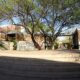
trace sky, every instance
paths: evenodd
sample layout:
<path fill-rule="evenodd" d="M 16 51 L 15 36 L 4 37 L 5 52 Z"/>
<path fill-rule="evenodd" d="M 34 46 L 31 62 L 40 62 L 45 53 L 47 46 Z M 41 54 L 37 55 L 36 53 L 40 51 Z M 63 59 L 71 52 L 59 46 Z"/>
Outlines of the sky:
<path fill-rule="evenodd" d="M 4 27 L 10 25 L 11 25 L 11 21 L 7 20 L 2 21 L 4 22 L 0 22 L 0 27 Z M 74 32 L 75 29 L 78 28 L 80 29 L 80 24 L 73 25 L 73 27 L 75 27 L 68 30 L 67 29 L 67 33 L 70 32 L 72 32 L 70 33 Z M 13 19 L 15 22 L 16 23 L 20 22 L 19 21 L 18 18 L 17 20 L 15 16 Z M 65 39 L 64 37 L 59 37 L 59 41 L 60 39 L 61 41 Z M 25 32 L 24 28 L 23 30 L 22 28 L 22 32 Z M 63 31 L 63 33 L 64 33 L 64 32 Z"/>
<path fill-rule="evenodd" d="M 4 20 L 4 21 L 0 22 L 0 27 L 4 27 L 12 24 L 10 20 Z M 80 29 L 80 24 L 75 24 L 75 25 L 73 25 L 73 27 L 71 29 L 68 30 L 66 30 L 69 31 L 69 30 L 72 31 L 77 28 Z M 18 17 L 17 18 L 15 17 L 13 19 L 16 25 L 17 23 L 19 23 L 19 18 Z M 56 25 L 57 26 L 57 25 Z M 74 27 L 74 28 L 73 27 Z M 64 32 L 64 31 L 63 32 Z"/>
<path fill-rule="evenodd" d="M 12 23 L 8 20 L 4 20 L 3 22 L 0 22 L 0 26 L 4 26 L 9 25 Z"/>
<path fill-rule="evenodd" d="M 4 26 L 11 25 L 12 24 L 10 20 L 5 20 L 1 22 L 0 21 L 0 26 L 6 27 Z M 15 23 L 15 24 L 19 23 L 19 19 L 15 17 L 13 19 Z"/>

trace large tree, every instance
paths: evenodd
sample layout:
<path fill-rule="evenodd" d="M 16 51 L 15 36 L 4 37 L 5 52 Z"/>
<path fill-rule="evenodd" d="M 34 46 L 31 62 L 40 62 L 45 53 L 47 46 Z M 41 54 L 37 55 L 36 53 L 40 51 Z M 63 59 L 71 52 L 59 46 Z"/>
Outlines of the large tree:
<path fill-rule="evenodd" d="M 35 31 L 34 31 L 36 24 L 35 26 L 36 22 L 36 19 L 34 11 L 36 6 L 34 4 L 32 0 L 21 0 L 23 1 L 19 0 L 13 0 L 15 1 L 11 0 L 1 0 L 1 11 L 0 9 L 1 13 L 1 18 L 2 20 L 7 19 L 11 20 L 13 24 L 23 26 L 25 29 L 27 33 L 31 35 L 31 38 L 34 44 L 34 46 L 40 50 L 41 48 L 37 42 L 36 41 L 34 35 Z M 13 17 L 17 17 L 15 18 L 18 19 L 20 23 L 16 24 L 13 18 Z"/>
<path fill-rule="evenodd" d="M 52 47 L 53 46 L 56 39 L 61 33 L 63 29 L 63 28 L 67 27 L 70 28 L 70 25 L 78 23 L 80 20 L 80 0 L 0 0 L 0 18 L 1 20 L 4 19 L 2 20 L 6 19 L 10 19 L 15 25 L 15 20 L 14 22 L 13 17 L 17 17 L 20 23 L 20 25 L 21 25 L 25 28 L 26 32 L 28 32 L 31 36 L 33 42 L 36 48 L 41 49 L 41 48 L 37 42 L 36 41 L 34 37 L 35 32 L 37 32 L 38 31 L 43 33 L 45 39 L 45 43 L 46 45 L 47 41 L 49 42 L 51 49 Z"/>
<path fill-rule="evenodd" d="M 45 26 L 49 26 L 47 28 L 47 32 L 46 29 L 41 28 L 42 32 L 46 35 L 44 36 L 48 36 L 51 32 L 51 35 L 49 37 L 51 41 L 50 40 L 51 45 L 51 49 L 56 39 L 61 33 L 62 31 L 65 27 L 70 28 L 71 26 L 72 25 L 73 25 L 80 22 L 80 0 L 36 0 L 38 4 L 39 10 L 39 15 L 42 21 L 39 22 L 47 25 Z"/>

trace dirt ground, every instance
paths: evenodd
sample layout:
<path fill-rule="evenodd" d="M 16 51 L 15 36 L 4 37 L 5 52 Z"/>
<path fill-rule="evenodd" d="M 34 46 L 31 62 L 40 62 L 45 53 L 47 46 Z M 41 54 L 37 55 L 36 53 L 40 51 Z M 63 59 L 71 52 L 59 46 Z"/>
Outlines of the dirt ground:
<path fill-rule="evenodd" d="M 62 50 L 64 51 L 60 50 L 54 51 L 53 49 L 52 51 L 50 50 L 34 51 L 4 51 L 0 50 L 0 80 L 80 80 L 80 52 L 76 50 Z"/>
<path fill-rule="evenodd" d="M 79 56 L 80 58 L 80 52 L 75 50 L 74 51 L 72 50 L 55 50 L 57 51 L 53 50 L 48 50 L 34 51 L 12 51 L 8 50 L 2 51 L 2 49 L 0 52 L 0 56 L 4 56 L 13 57 L 28 58 L 36 58 L 50 60 L 55 61 L 53 60 L 58 61 L 65 61 L 72 62 L 76 61 L 79 62 L 80 61 Z M 77 59 L 79 60 L 76 60 Z"/>

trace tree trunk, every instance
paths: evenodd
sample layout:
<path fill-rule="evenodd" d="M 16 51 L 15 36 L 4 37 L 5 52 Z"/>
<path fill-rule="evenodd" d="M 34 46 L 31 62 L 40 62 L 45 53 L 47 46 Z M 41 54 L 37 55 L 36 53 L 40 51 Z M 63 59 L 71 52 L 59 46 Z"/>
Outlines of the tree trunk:
<path fill-rule="evenodd" d="M 45 45 L 44 46 L 46 51 L 47 48 L 46 43 L 47 45 L 46 39 L 46 35 L 44 35 L 44 41 Z"/>
<path fill-rule="evenodd" d="M 37 48 L 38 50 L 42 50 L 41 49 L 40 45 L 36 42 L 33 34 L 32 33 L 31 38 L 34 44 L 35 48 Z"/>

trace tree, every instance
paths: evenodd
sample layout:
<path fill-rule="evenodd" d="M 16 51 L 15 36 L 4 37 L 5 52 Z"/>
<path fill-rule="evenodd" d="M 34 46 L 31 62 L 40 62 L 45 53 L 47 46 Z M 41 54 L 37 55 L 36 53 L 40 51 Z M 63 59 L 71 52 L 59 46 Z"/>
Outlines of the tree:
<path fill-rule="evenodd" d="M 1 2 L 2 6 L 0 6 L 4 8 L 2 9 L 1 7 L 1 20 L 2 18 L 9 19 L 13 22 L 11 23 L 14 23 L 16 25 L 19 25 L 24 27 L 27 33 L 29 33 L 31 36 L 31 38 L 34 44 L 34 46 L 40 50 L 41 48 L 37 42 L 36 41 L 34 35 L 35 31 L 34 33 L 35 23 L 36 22 L 35 19 L 36 21 L 34 12 L 35 6 L 36 5 L 34 5 L 32 0 L 21 0 L 23 1 L 19 0 L 16 0 L 12 1 L 14 0 L 9 0 L 3 1 L 1 0 Z M 20 24 L 16 24 L 15 23 L 15 21 L 13 19 L 14 16 L 18 17 L 20 22 Z M 5 6 L 3 6 L 4 3 Z"/>
<path fill-rule="evenodd" d="M 26 32 L 28 32 L 31 36 L 33 42 L 36 48 L 41 49 L 41 48 L 37 42 L 36 41 L 34 36 L 35 32 L 39 32 L 38 31 L 43 33 L 45 40 L 45 45 L 48 42 L 50 45 L 51 43 L 50 48 L 52 48 L 52 46 L 53 46 L 56 39 L 61 33 L 63 29 L 64 28 L 68 26 L 69 29 L 70 27 L 70 25 L 77 23 L 80 21 L 80 0 L 45 0 L 47 1 L 43 0 L 0 0 L 0 19 L 10 19 L 15 25 L 15 21 L 13 19 L 14 16 L 18 17 L 19 22 L 20 20 L 20 25 L 21 25 L 25 28 Z"/>
<path fill-rule="evenodd" d="M 43 0 L 35 0 L 39 3 L 38 4 L 40 10 L 39 14 L 42 20 L 42 22 L 45 21 L 45 23 L 48 27 L 46 28 L 50 31 L 48 33 L 46 30 L 42 29 L 43 33 L 47 35 L 46 36 L 50 33 L 51 33 L 51 35 L 50 39 L 52 43 L 51 47 L 52 47 L 56 39 L 61 33 L 63 29 L 63 28 L 67 27 L 70 28 L 70 25 L 74 24 L 79 23 L 80 19 L 80 7 L 79 3 L 80 5 L 80 0 L 45 0 L 47 1 Z"/>

